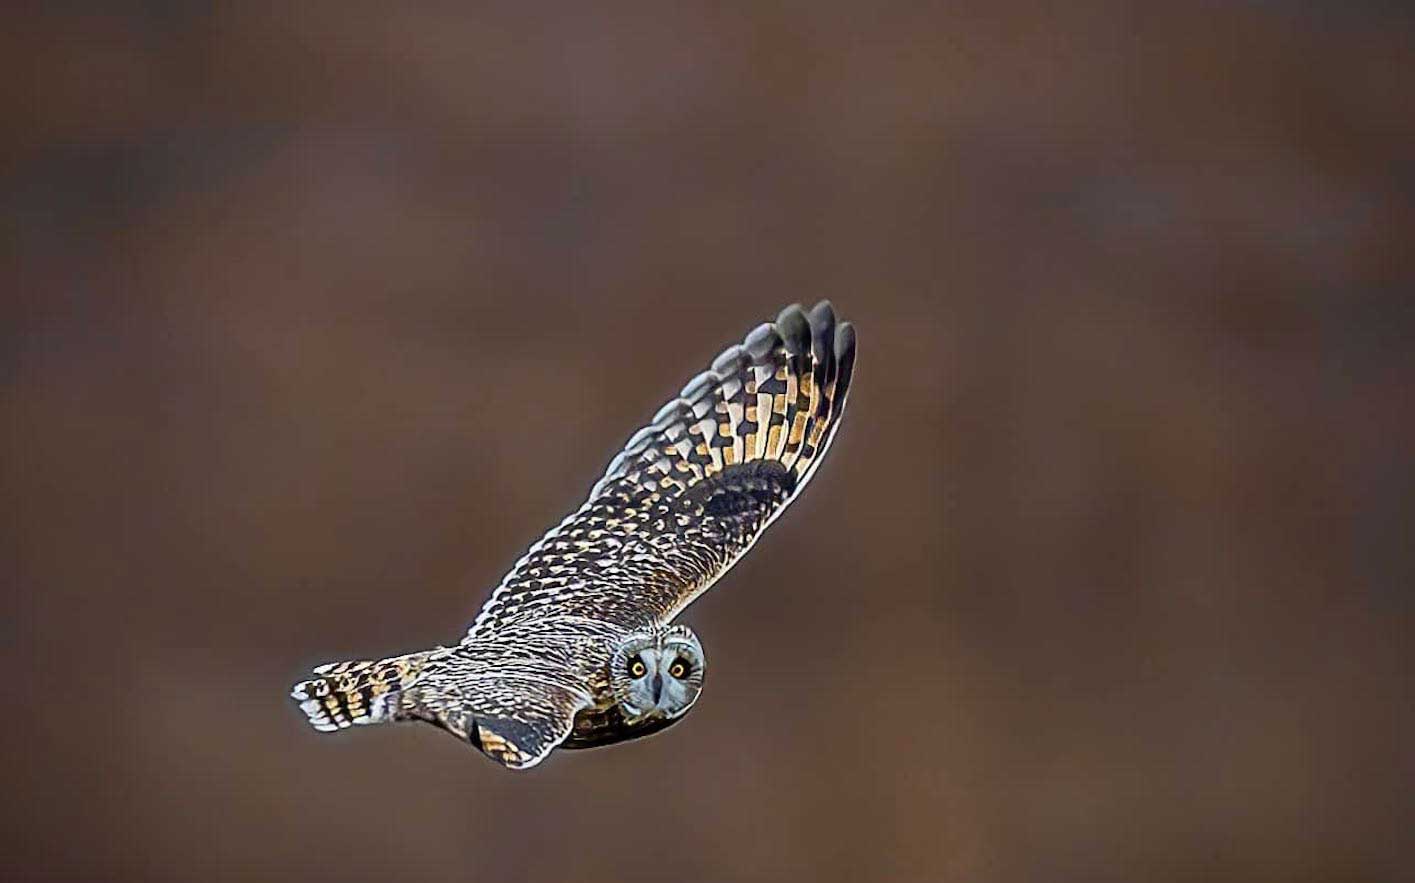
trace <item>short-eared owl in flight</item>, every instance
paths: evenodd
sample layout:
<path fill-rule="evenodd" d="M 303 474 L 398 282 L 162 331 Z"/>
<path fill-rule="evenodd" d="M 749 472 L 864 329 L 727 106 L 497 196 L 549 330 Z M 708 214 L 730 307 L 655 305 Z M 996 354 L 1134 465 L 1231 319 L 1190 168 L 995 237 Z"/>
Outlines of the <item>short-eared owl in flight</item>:
<path fill-rule="evenodd" d="M 320 731 L 406 720 L 428 721 L 470 742 L 506 767 L 533 767 L 556 747 L 582 748 L 636 738 L 668 727 L 689 711 L 702 688 L 706 658 L 696 635 L 674 619 L 737 561 L 808 483 L 841 422 L 855 355 L 855 333 L 824 301 L 808 312 L 793 304 L 723 353 L 630 438 L 581 506 L 530 548 L 502 580 L 458 644 L 376 661 L 353 661 L 321 665 L 290 694 Z"/>

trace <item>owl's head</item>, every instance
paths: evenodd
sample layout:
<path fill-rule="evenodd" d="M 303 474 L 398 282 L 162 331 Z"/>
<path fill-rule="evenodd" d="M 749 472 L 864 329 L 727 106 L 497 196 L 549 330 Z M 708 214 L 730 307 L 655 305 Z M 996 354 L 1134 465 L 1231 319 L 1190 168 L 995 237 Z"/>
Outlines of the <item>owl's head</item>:
<path fill-rule="evenodd" d="M 618 648 L 611 663 L 611 682 L 615 696 L 628 723 L 657 719 L 671 720 L 685 714 L 695 702 L 702 688 L 706 660 L 701 644 L 695 634 L 684 625 L 675 625 L 630 635 Z"/>

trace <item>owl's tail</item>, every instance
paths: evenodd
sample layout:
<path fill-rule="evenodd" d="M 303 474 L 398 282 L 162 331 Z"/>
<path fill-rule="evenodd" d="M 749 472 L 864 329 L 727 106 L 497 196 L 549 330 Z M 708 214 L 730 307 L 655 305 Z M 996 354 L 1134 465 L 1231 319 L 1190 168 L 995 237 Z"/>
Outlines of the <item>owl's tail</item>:
<path fill-rule="evenodd" d="M 314 677 L 296 684 L 290 694 L 307 716 L 311 725 L 317 730 L 331 732 L 351 726 L 383 723 L 402 719 L 400 694 L 417 681 L 432 651 L 425 651 L 377 661 L 348 661 L 321 665 L 313 670 Z"/>

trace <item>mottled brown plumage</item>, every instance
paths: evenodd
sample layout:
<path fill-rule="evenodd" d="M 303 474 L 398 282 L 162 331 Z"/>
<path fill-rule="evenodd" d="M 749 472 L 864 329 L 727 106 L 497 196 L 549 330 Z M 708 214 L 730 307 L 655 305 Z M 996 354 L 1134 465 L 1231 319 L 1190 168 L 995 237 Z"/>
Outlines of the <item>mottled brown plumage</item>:
<path fill-rule="evenodd" d="M 723 353 L 625 444 L 582 506 L 536 543 L 502 580 L 458 645 L 379 661 L 324 665 L 291 693 L 317 729 L 331 731 L 354 725 L 411 719 L 429 721 L 472 743 L 511 769 L 532 766 L 557 746 L 586 747 L 637 738 L 681 720 L 701 689 L 703 662 L 697 638 L 673 619 L 735 563 L 808 482 L 839 426 L 851 379 L 855 350 L 854 330 L 824 301 L 808 313 L 794 305 Z M 612 666 L 630 658 L 644 671 L 636 679 Z M 664 674 L 638 664 L 645 658 L 662 662 Z"/>

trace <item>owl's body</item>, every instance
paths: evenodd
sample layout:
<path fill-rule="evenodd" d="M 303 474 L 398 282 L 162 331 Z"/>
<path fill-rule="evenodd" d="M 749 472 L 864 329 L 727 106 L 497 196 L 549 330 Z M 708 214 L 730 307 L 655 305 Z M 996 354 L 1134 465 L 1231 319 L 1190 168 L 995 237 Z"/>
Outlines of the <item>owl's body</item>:
<path fill-rule="evenodd" d="M 794 305 L 720 356 L 626 444 L 583 505 L 533 546 L 496 588 L 459 645 L 378 661 L 322 665 L 291 694 L 320 730 L 406 719 L 427 720 L 475 744 L 485 753 L 512 769 L 533 766 L 555 747 L 589 747 L 649 735 L 681 719 L 700 692 L 705 660 L 696 636 L 673 619 L 739 559 L 809 480 L 840 422 L 853 365 L 854 333 L 824 301 L 808 314 Z"/>

